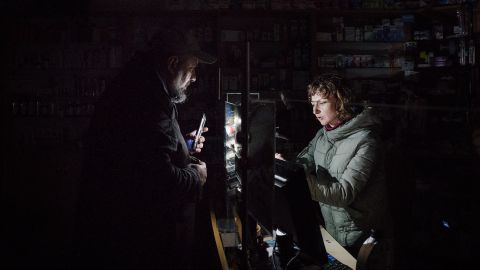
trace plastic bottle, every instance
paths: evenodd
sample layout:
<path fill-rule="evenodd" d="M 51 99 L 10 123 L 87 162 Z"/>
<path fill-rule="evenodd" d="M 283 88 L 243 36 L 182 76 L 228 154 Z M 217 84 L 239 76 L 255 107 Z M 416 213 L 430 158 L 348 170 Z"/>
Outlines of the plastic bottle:
<path fill-rule="evenodd" d="M 460 29 L 460 35 L 464 35 L 466 33 L 465 28 L 464 14 L 462 10 L 458 9 L 456 12 L 457 15 L 458 25 Z"/>
<path fill-rule="evenodd" d="M 459 42 L 458 55 L 459 59 L 459 63 L 462 67 L 463 66 L 466 64 L 465 57 L 466 59 L 465 51 L 466 53 L 465 46 L 465 42 L 462 38 Z"/>
<path fill-rule="evenodd" d="M 470 40 L 469 43 L 468 54 L 469 64 L 471 65 L 475 65 L 475 56 L 476 58 L 475 51 L 475 45 L 473 40 Z"/>

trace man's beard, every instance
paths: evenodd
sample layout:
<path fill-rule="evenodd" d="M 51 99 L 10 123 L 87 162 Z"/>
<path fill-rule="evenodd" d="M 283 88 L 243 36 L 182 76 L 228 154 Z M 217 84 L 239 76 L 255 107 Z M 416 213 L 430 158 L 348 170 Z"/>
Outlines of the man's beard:
<path fill-rule="evenodd" d="M 187 98 L 186 92 L 186 88 L 184 89 L 180 88 L 182 87 L 176 86 L 178 85 L 174 80 L 169 82 L 168 83 L 168 92 L 171 102 L 178 104 L 185 102 Z"/>
<path fill-rule="evenodd" d="M 181 89 L 177 89 L 173 88 L 173 94 L 172 92 L 171 100 L 173 103 L 180 104 L 186 101 L 187 97 L 186 92 L 186 88 L 185 90 Z"/>

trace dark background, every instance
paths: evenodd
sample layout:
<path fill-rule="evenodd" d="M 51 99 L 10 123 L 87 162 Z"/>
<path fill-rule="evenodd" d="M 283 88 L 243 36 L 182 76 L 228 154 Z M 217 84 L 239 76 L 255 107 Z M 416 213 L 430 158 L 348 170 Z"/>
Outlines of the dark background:
<path fill-rule="evenodd" d="M 364 100 L 381 112 L 391 198 L 401 242 L 401 265 L 406 269 L 450 268 L 472 262 L 477 250 L 478 236 L 474 215 L 478 212 L 479 150 L 478 146 L 479 108 L 478 64 L 461 65 L 458 56 L 461 40 L 478 48 L 478 15 L 473 16 L 466 36 L 452 37 L 453 26 L 458 24 L 455 10 L 464 9 L 478 14 L 477 3 L 440 5 L 446 1 L 424 1 L 428 6 L 420 6 L 419 1 L 378 1 L 383 5 L 369 6 L 367 1 L 116 1 L 1 1 L 2 55 L 2 98 L 5 130 L 2 134 L 2 198 L 4 211 L 2 240 L 7 257 L 13 260 L 16 269 L 46 266 L 52 269 L 65 269 L 71 245 L 74 206 L 81 167 L 82 137 L 97 98 L 109 81 L 136 51 L 145 47 L 145 41 L 158 27 L 184 22 L 193 26 L 202 45 L 220 58 L 216 65 L 199 67 L 197 83 L 192 86 L 189 101 L 179 107 L 184 133 L 195 129 L 203 111 L 207 114 L 207 146 L 201 157 L 209 162 L 209 168 L 220 168 L 223 163 L 223 103 L 227 92 L 240 92 L 245 86 L 246 39 L 251 42 L 251 89 L 263 97 L 277 102 L 277 123 L 279 130 L 291 138 L 290 142 L 277 141 L 277 149 L 293 156 L 313 135 L 318 126 L 312 118 L 304 90 L 307 83 L 317 72 L 337 71 L 352 79 L 353 88 Z M 334 18 L 343 17 L 343 26 L 354 26 L 365 31 L 364 25 L 379 25 L 383 19 L 403 18 L 402 39 L 379 37 L 373 41 L 342 41 L 332 34 L 331 40 L 318 41 L 317 33 L 336 33 L 340 24 Z M 444 39 L 417 40 L 417 47 L 413 50 L 404 49 L 404 43 L 415 40 L 414 31 L 434 32 L 433 25 L 443 25 Z M 448 58 L 448 67 L 422 67 L 421 50 Z M 336 63 L 339 53 L 346 59 L 350 55 L 375 55 L 375 59 L 351 67 Z M 414 63 L 414 75 L 408 76 L 396 61 L 401 57 Z M 295 109 L 287 110 L 280 100 L 280 91 L 286 91 Z M 221 68 L 222 83 L 219 92 L 217 68 Z M 412 23 L 403 15 L 415 15 Z M 221 172 L 212 174 L 208 174 L 221 179 Z"/>

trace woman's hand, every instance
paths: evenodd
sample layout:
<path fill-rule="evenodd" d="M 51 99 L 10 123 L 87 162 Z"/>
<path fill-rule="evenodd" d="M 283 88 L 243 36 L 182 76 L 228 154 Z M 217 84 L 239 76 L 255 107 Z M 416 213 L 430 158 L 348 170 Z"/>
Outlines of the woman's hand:
<path fill-rule="evenodd" d="M 275 153 L 275 158 L 277 159 L 286 161 L 286 160 L 282 155 L 281 153 Z"/>

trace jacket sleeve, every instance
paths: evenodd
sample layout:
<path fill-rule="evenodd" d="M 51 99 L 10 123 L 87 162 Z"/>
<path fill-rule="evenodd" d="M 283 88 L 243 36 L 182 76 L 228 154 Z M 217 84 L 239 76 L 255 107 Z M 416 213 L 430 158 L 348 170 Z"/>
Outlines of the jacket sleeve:
<path fill-rule="evenodd" d="M 359 143 L 354 155 L 349 162 L 345 170 L 339 179 L 337 179 L 331 176 L 327 169 L 317 165 L 316 173 L 317 171 L 316 177 L 307 177 L 311 193 L 313 199 L 320 202 L 339 207 L 345 207 L 351 204 L 366 186 L 369 179 L 371 178 L 372 172 L 376 167 L 378 156 L 376 144 L 374 140 L 368 140 Z"/>
<path fill-rule="evenodd" d="M 315 168 L 314 153 L 316 143 L 322 133 L 322 130 L 320 129 L 315 136 L 303 150 L 298 154 L 296 158 L 296 162 L 301 164 L 304 166 L 306 174 L 311 174 L 315 172 Z"/>
<path fill-rule="evenodd" d="M 147 154 L 143 156 L 144 164 L 144 168 L 148 174 L 148 182 L 155 181 L 149 184 L 158 188 L 158 192 L 168 198 L 174 197 L 177 200 L 188 201 L 192 201 L 200 197 L 202 188 L 198 171 L 192 167 L 189 161 L 189 156 L 188 151 L 182 152 L 179 141 L 184 139 L 173 127 L 173 120 L 163 117 L 156 121 L 151 128 L 150 136 L 147 135 L 143 142 L 142 148 Z"/>
<path fill-rule="evenodd" d="M 158 167 L 154 172 L 158 177 L 158 181 L 165 181 L 165 183 L 161 183 L 166 189 L 161 192 L 170 192 L 176 196 L 179 199 L 183 201 L 194 201 L 199 199 L 202 189 L 199 174 L 197 170 L 190 166 L 184 167 L 178 167 L 172 162 L 168 154 L 164 152 L 160 152 L 158 155 Z"/>

